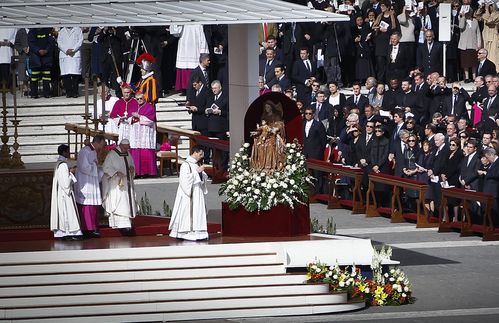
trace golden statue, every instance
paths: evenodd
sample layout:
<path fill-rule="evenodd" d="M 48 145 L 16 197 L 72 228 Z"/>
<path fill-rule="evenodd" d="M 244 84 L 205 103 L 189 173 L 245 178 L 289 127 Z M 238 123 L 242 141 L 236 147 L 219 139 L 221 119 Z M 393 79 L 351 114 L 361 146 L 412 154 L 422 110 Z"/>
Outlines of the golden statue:
<path fill-rule="evenodd" d="M 275 104 L 271 100 L 264 102 L 264 110 L 261 119 L 261 124 L 257 124 L 257 130 L 250 133 L 253 138 L 253 144 L 250 165 L 252 169 L 269 173 L 282 170 L 285 166 L 286 162 L 285 147 L 285 125 L 283 121 L 283 111 L 281 103 Z"/>

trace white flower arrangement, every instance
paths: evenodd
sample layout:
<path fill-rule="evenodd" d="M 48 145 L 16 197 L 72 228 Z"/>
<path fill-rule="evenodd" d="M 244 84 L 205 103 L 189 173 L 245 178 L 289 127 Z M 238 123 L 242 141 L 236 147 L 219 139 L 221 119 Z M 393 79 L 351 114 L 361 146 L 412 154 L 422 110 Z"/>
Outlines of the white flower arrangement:
<path fill-rule="evenodd" d="M 250 168 L 250 145 L 246 142 L 235 155 L 231 163 L 228 181 L 221 186 L 218 194 L 226 196 L 226 201 L 231 209 L 235 209 L 241 206 L 250 212 L 257 211 L 268 210 L 279 204 L 285 204 L 294 210 L 295 204 L 304 204 L 308 197 L 309 188 L 313 183 L 314 178 L 308 174 L 305 164 L 305 158 L 301 151 L 301 145 L 294 143 L 288 143 L 285 148 L 286 158 L 286 165 L 281 171 L 269 172 L 268 174 L 259 170 L 254 170 Z"/>

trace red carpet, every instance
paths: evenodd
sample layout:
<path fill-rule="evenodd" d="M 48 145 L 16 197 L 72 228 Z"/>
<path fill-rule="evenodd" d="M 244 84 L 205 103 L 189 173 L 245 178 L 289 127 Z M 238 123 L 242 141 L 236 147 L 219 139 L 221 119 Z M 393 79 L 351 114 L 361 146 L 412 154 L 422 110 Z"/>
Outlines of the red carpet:
<path fill-rule="evenodd" d="M 0 242 L 17 241 L 48 240 L 53 240 L 53 233 L 48 228 L 32 228 L 10 229 L 6 230 L 0 229 Z M 148 236 L 160 234 L 167 235 L 169 232 L 168 227 L 169 223 L 169 219 L 161 217 L 151 216 L 138 216 L 133 221 L 133 226 L 135 230 L 135 234 L 138 236 Z M 101 226 L 100 231 L 102 237 L 120 237 L 122 236 L 119 230 L 113 229 L 107 227 Z M 216 233 L 221 231 L 221 225 L 208 223 L 208 233 Z"/>

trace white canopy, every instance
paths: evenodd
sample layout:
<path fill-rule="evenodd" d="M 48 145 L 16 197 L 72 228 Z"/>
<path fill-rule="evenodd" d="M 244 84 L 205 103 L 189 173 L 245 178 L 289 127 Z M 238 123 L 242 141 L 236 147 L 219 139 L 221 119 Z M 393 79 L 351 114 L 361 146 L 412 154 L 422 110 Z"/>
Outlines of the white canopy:
<path fill-rule="evenodd" d="M 349 16 L 311 9 L 305 6 L 290 3 L 278 0 L 131 0 L 31 0 L 2 0 L 0 4 L 0 27 L 52 27 L 75 26 L 85 27 L 96 26 L 148 26 L 176 24 L 180 25 L 197 24 L 209 25 L 214 24 L 246 24 L 268 22 L 282 23 L 289 22 L 349 21 Z"/>

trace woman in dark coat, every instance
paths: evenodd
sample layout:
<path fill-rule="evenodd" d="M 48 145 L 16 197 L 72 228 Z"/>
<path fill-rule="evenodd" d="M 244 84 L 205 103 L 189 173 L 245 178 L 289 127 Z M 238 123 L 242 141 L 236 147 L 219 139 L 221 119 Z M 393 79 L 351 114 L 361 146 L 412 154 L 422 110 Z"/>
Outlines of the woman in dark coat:
<path fill-rule="evenodd" d="M 442 174 L 441 175 L 441 179 L 443 182 L 447 182 L 448 186 L 459 187 L 459 178 L 460 172 L 461 162 L 464 156 L 462 151 L 460 148 L 460 139 L 456 137 L 450 139 L 449 150 L 449 154 L 447 162 Z M 458 213 L 460 201 L 459 199 L 449 198 L 448 203 L 449 212 L 447 214 L 447 218 L 451 213 L 453 216 L 453 222 L 456 222 L 458 218 Z M 449 222 L 450 219 L 448 218 L 443 220 Z"/>
<path fill-rule="evenodd" d="M 385 132 L 382 126 L 377 126 L 375 129 L 375 137 L 372 146 L 368 163 L 370 171 L 376 173 L 384 173 L 389 174 L 388 154 L 389 156 L 389 141 L 384 135 Z M 380 205 L 384 206 L 388 206 L 389 198 L 389 186 L 382 184 L 376 184 L 375 187 L 376 198 Z"/>
<path fill-rule="evenodd" d="M 431 146 L 430 142 L 425 140 L 422 144 L 422 149 L 417 160 L 417 174 L 416 179 L 424 183 L 429 183 L 429 177 L 427 173 L 427 170 L 432 167 L 433 163 L 432 144 Z M 425 196 L 425 200 L 424 204 L 426 209 L 433 213 L 434 211 L 434 193 L 431 185 L 429 185 Z"/>
<path fill-rule="evenodd" d="M 417 168 L 416 163 L 419 157 L 420 149 L 417 143 L 417 135 L 411 134 L 408 139 L 408 148 L 404 152 L 404 156 L 403 177 L 409 179 L 416 180 L 417 176 Z M 415 201 L 418 197 L 418 191 L 414 190 L 406 190 L 407 204 L 407 208 L 411 210 L 415 210 Z"/>

